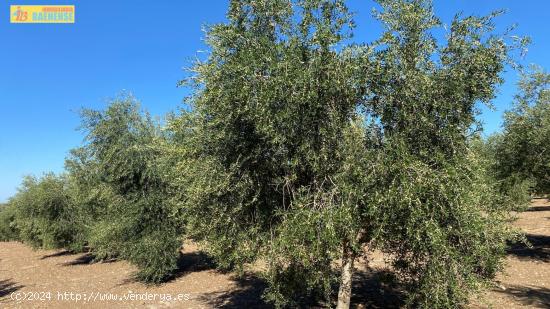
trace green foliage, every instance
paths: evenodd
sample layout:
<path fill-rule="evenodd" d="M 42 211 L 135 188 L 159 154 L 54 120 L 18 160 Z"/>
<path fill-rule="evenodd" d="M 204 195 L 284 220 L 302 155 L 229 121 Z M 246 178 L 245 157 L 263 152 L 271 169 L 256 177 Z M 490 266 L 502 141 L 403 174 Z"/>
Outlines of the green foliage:
<path fill-rule="evenodd" d="M 221 266 L 242 269 L 248 262 L 267 260 L 266 278 L 270 284 L 265 297 L 279 306 L 298 305 L 304 296 L 322 296 L 329 302 L 333 284 L 338 281 L 332 266 L 337 259 L 360 255 L 364 246 L 379 247 L 395 258 L 395 267 L 411 288 L 410 303 L 428 307 L 453 307 L 464 303 L 469 295 L 499 269 L 506 240 L 513 236 L 508 227 L 507 207 L 498 203 L 494 196 L 498 194 L 482 159 L 469 149 L 475 128 L 476 103 L 490 104 L 497 86 L 502 82 L 500 75 L 514 46 L 494 32 L 492 20 L 498 13 L 485 17 L 456 17 L 452 23 L 445 44 L 439 44 L 431 34 L 434 28 L 441 26 L 428 1 L 379 1 L 383 9 L 377 16 L 387 29 L 380 39 L 369 45 L 347 45 L 342 42 L 350 36 L 354 23 L 343 2 L 335 0 L 273 1 L 231 1 L 227 24 L 218 24 L 208 29 L 207 41 L 211 48 L 210 58 L 193 66 L 190 81 L 196 91 L 189 101 L 194 110 L 172 120 L 171 125 L 181 160 L 176 166 L 181 177 L 175 179 L 181 188 L 191 234 L 205 245 Z"/>
<path fill-rule="evenodd" d="M 99 259 L 124 258 L 137 266 L 140 280 L 157 283 L 169 278 L 176 268 L 183 234 L 201 242 L 222 268 L 244 271 L 249 263 L 263 262 L 268 287 L 264 297 L 279 307 L 298 306 L 315 299 L 330 307 L 335 286 L 340 285 L 339 307 L 350 306 L 345 277 L 350 277 L 354 259 L 374 248 L 384 250 L 409 293 L 409 306 L 429 308 L 454 308 L 465 304 L 470 295 L 489 281 L 501 267 L 507 241 L 516 236 L 509 224 L 509 211 L 525 198 L 525 186 L 535 178 L 537 192 L 547 189 L 549 157 L 528 158 L 550 138 L 547 87 L 548 75 L 541 73 L 521 84 L 526 95 L 518 96 L 519 108 L 508 115 L 504 134 L 486 143 L 477 138 L 476 103 L 490 104 L 515 45 L 495 33 L 492 20 L 498 13 L 484 17 L 456 15 L 442 43 L 431 36 L 434 30 L 442 27 L 428 0 L 378 1 L 383 9 L 375 14 L 386 29 L 380 39 L 368 44 L 347 45 L 355 23 L 342 0 L 234 0 L 230 2 L 227 23 L 210 26 L 206 37 L 212 51 L 206 61 L 197 61 L 187 82 L 195 91 L 188 101 L 193 110 L 170 117 L 164 130 L 128 95 L 117 96 L 104 111 L 82 110 L 82 128 L 87 136 L 83 146 L 71 151 L 64 176 L 45 175 L 42 179 L 27 178 L 18 194 L 0 212 L 0 238 L 19 239 L 38 247 L 89 248 Z M 335 266 L 342 262 L 340 274 Z"/>
<path fill-rule="evenodd" d="M 19 232 L 17 227 L 15 223 L 15 208 L 13 204 L 9 203 L 0 205 L 0 241 L 10 241 L 19 239 Z"/>
<path fill-rule="evenodd" d="M 536 194 L 550 193 L 550 146 L 548 142 L 550 138 L 550 75 L 540 68 L 534 66 L 531 71 L 522 75 L 522 79 L 519 83 L 520 92 L 515 97 L 515 108 L 505 114 L 504 130 L 501 135 L 494 137 L 493 147 L 496 160 L 495 165 L 496 177 L 503 183 L 503 191 L 513 192 L 520 187 L 530 186 L 529 191 Z"/>
<path fill-rule="evenodd" d="M 409 286 L 409 305 L 424 307 L 451 308 L 466 304 L 472 292 L 477 290 L 490 280 L 501 267 L 507 241 L 517 236 L 508 224 L 510 218 L 507 205 L 503 205 L 490 180 L 486 166 L 473 152 L 462 158 L 458 158 L 436 168 L 408 154 L 398 147 L 392 151 L 397 162 L 388 166 L 385 172 L 390 175 L 391 183 L 381 186 L 386 192 L 380 195 L 381 213 L 387 216 L 380 239 L 384 241 L 380 247 L 393 256 L 395 268 Z M 391 156 L 383 162 L 392 160 Z"/>
<path fill-rule="evenodd" d="M 374 241 L 394 259 L 394 265 L 403 280 L 409 283 L 409 304 L 429 308 L 451 308 L 465 304 L 472 293 L 499 269 L 507 240 L 514 236 L 507 225 L 509 208 L 498 203 L 498 193 L 490 182 L 485 162 L 469 149 L 470 141 L 476 128 L 476 106 L 478 102 L 489 104 L 497 87 L 502 81 L 500 75 L 513 47 L 501 35 L 491 34 L 494 29 L 492 20 L 496 13 L 486 17 L 471 16 L 463 18 L 457 15 L 451 24 L 446 43 L 442 45 L 431 36 L 431 29 L 441 26 L 428 1 L 381 1 L 383 11 L 378 15 L 388 29 L 376 45 L 376 52 L 369 58 L 371 77 L 367 87 L 371 92 L 367 105 L 379 120 L 383 137 L 376 173 L 378 183 L 371 194 L 374 198 L 372 205 L 377 205 L 373 216 L 368 217 L 371 221 L 380 222 L 372 227 L 381 234 Z"/>
<path fill-rule="evenodd" d="M 315 299 L 323 299 L 329 306 L 334 287 L 338 285 L 338 273 L 334 267 L 335 261 L 342 258 L 343 247 L 350 247 L 356 254 L 362 251 L 362 246 L 369 243 L 375 236 L 375 230 L 370 228 L 378 221 L 370 221 L 363 225 L 361 220 L 373 215 L 372 199 L 368 196 L 375 184 L 373 164 L 375 159 L 373 151 L 365 148 L 363 143 L 368 142 L 362 121 L 354 121 L 351 125 L 346 127 L 336 147 L 337 153 L 341 154 L 339 168 L 331 177 L 327 177 L 320 188 L 303 187 L 292 193 L 292 201 L 289 207 L 279 210 L 278 214 L 282 219 L 278 226 L 272 230 L 273 238 L 266 258 L 269 262 L 269 271 L 265 274 L 270 286 L 265 296 L 277 306 L 295 305 Z"/>
<path fill-rule="evenodd" d="M 74 176 L 90 173 L 76 186 L 81 206 L 93 221 L 88 222 L 88 237 L 89 245 L 99 258 L 119 257 L 128 260 L 139 267 L 138 278 L 147 282 L 160 282 L 169 277 L 176 268 L 182 240 L 182 222 L 178 210 L 170 201 L 169 186 L 163 176 L 163 167 L 161 155 L 163 136 L 159 128 L 147 114 L 142 114 L 139 110 L 139 105 L 133 97 L 123 95 L 113 100 L 105 111 L 86 110 L 82 112 L 83 122 L 82 126 L 86 133 L 86 144 L 73 152 L 73 157 L 67 164 Z M 86 193 L 87 187 L 93 190 Z"/>
<path fill-rule="evenodd" d="M 360 84 L 362 66 L 358 55 L 362 50 L 348 49 L 338 53 L 331 47 L 346 37 L 344 32 L 351 22 L 343 1 L 301 1 L 293 7 L 286 1 L 232 1 L 229 12 L 230 24 L 213 26 L 208 33 L 208 41 L 213 50 L 207 62 L 196 64 L 191 82 L 198 88 L 192 101 L 194 112 L 173 125 L 186 148 L 187 160 L 180 167 L 185 180 L 181 186 L 186 193 L 186 210 L 189 217 L 189 229 L 195 238 L 202 240 L 221 266 L 242 268 L 244 264 L 262 258 L 274 261 L 270 265 L 272 274 L 288 273 L 287 264 L 302 270 L 299 276 L 275 275 L 272 279 L 274 293 L 295 293 L 287 279 L 303 280 L 306 274 L 318 275 L 318 269 L 329 270 L 327 264 L 341 247 L 341 239 L 324 245 L 326 250 L 320 255 L 309 254 L 313 261 L 307 261 L 305 256 L 279 255 L 283 260 L 275 261 L 272 256 L 278 251 L 286 252 L 285 243 L 294 248 L 294 242 L 304 241 L 304 249 L 312 248 L 312 241 L 326 242 L 324 237 L 310 238 L 317 233 L 306 228 L 303 234 L 294 234 L 295 222 L 306 219 L 301 226 L 315 228 L 341 210 L 336 207 L 322 215 L 312 210 L 310 204 L 315 192 L 321 193 L 332 188 L 330 177 L 341 168 L 341 155 L 338 151 L 340 141 L 363 94 Z M 339 224 L 336 233 L 353 235 L 354 224 Z M 320 281 L 312 276 L 309 285 L 313 289 Z M 302 11 L 298 20 L 293 17 L 298 10 Z"/>
<path fill-rule="evenodd" d="M 105 111 L 82 110 L 82 128 L 86 134 L 86 141 L 82 147 L 72 150 L 66 161 L 67 173 L 60 176 L 48 174 L 38 179 L 31 177 L 25 178 L 19 191 L 0 212 L 0 240 L 18 239 L 37 248 L 66 248 L 74 251 L 91 250 L 97 259 L 119 258 L 126 259 L 138 267 L 137 277 L 146 282 L 158 283 L 170 277 L 176 268 L 182 241 L 184 223 L 179 206 L 170 198 L 174 193 L 168 177 L 173 158 L 165 154 L 168 145 L 166 136 L 148 114 L 141 113 L 137 102 L 132 96 L 122 95 L 113 100 Z"/>
<path fill-rule="evenodd" d="M 503 179 L 500 175 L 499 166 L 497 159 L 497 148 L 500 145 L 502 136 L 499 134 L 494 134 L 487 139 L 475 138 L 471 144 L 473 150 L 486 167 L 486 183 L 491 185 L 497 194 L 493 197 L 505 208 L 523 212 L 529 205 L 531 199 L 530 190 L 533 182 L 529 179 L 520 179 L 517 174 Z"/>
<path fill-rule="evenodd" d="M 29 176 L 24 179 L 18 193 L 11 199 L 9 203 L 14 213 L 14 219 L 13 223 L 18 231 L 20 240 L 36 248 L 70 248 L 81 247 L 76 244 L 79 237 L 79 230 L 78 225 L 73 215 L 74 205 L 68 190 L 67 178 L 64 176 L 57 176 L 50 173 L 40 178 L 36 178 Z"/>
<path fill-rule="evenodd" d="M 107 215 L 106 210 L 109 203 L 115 199 L 115 195 L 112 189 L 108 185 L 101 181 L 101 175 L 98 168 L 98 163 L 91 154 L 92 150 L 86 147 L 82 147 L 71 150 L 69 156 L 66 160 L 65 167 L 69 184 L 70 195 L 75 206 L 73 211 L 73 215 L 80 231 L 79 236 L 80 242 L 87 246 L 87 249 L 91 249 L 88 245 L 98 221 L 99 218 L 103 218 Z M 98 259 L 116 256 L 116 254 L 109 254 L 105 252 L 99 252 L 96 247 L 94 253 Z"/>

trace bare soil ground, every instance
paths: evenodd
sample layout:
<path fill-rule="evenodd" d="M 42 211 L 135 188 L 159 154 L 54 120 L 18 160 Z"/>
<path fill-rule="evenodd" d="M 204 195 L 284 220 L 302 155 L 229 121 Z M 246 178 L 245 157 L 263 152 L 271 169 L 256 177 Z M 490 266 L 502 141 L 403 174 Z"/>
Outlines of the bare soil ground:
<path fill-rule="evenodd" d="M 131 277 L 136 268 L 123 261 L 104 263 L 92 263 L 90 254 L 71 254 L 65 251 L 34 250 L 17 242 L 0 243 L 0 308 L 270 308 L 260 297 L 266 284 L 252 274 L 244 278 L 238 278 L 230 273 L 223 273 L 214 269 L 210 260 L 193 245 L 188 245 L 183 253 L 176 278 L 169 282 L 158 286 L 148 286 L 134 281 Z M 550 203 L 546 200 L 539 199 L 534 201 L 528 211 L 519 214 L 515 224 L 525 232 L 534 247 L 530 248 L 520 245 L 514 246 L 509 251 L 505 273 L 499 274 L 496 286 L 473 303 L 470 308 L 550 308 Z M 354 294 L 352 300 L 354 308 L 394 308 L 402 305 L 401 294 L 384 283 L 387 275 L 382 255 L 377 253 L 368 268 L 360 262 L 355 279 Z M 117 297 L 117 300 L 105 300 L 106 297 Z"/>
<path fill-rule="evenodd" d="M 518 214 L 518 219 L 515 223 L 525 234 L 528 241 L 533 245 L 529 248 L 523 245 L 513 246 L 508 252 L 505 271 L 498 275 L 496 287 L 492 290 L 486 293 L 474 308 L 550 308 L 550 204 L 548 199 L 535 199 L 527 211 Z"/>

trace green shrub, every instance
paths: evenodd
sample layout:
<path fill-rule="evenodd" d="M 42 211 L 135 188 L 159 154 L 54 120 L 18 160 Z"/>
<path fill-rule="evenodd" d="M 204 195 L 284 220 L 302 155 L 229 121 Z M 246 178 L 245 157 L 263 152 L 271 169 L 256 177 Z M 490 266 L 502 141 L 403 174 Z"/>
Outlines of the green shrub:
<path fill-rule="evenodd" d="M 138 267 L 137 277 L 143 281 L 157 283 L 169 278 L 175 269 L 182 241 L 183 223 L 180 210 L 172 201 L 170 187 L 166 176 L 168 167 L 165 163 L 163 155 L 164 135 L 148 114 L 141 113 L 137 101 L 131 96 L 123 95 L 113 100 L 105 111 L 82 110 L 83 128 L 86 133 L 86 144 L 80 149 L 75 151 L 72 160 L 67 163 L 74 176 L 89 173 L 87 181 L 80 183 L 79 198 L 82 207 L 87 209 L 84 214 L 93 220 L 88 223 L 87 234 L 89 245 L 99 259 L 117 257 L 126 259 Z"/>
<path fill-rule="evenodd" d="M 8 202 L 7 204 L 0 205 L 0 241 L 6 241 L 19 240 L 19 232 L 17 227 L 15 223 L 15 208 L 12 204 Z"/>
<path fill-rule="evenodd" d="M 533 180 L 523 177 L 517 174 L 508 176 L 503 179 L 501 168 L 497 156 L 498 147 L 501 142 L 501 135 L 492 135 L 486 140 L 477 137 L 472 140 L 471 147 L 486 170 L 485 177 L 485 183 L 493 188 L 495 194 L 492 200 L 506 209 L 512 209 L 518 211 L 522 211 L 528 208 L 531 198 L 531 189 L 533 186 Z"/>
<path fill-rule="evenodd" d="M 497 178 L 502 184 L 502 190 L 511 194 L 515 194 L 529 185 L 529 192 L 533 194 L 546 194 L 550 192 L 550 132 L 550 75 L 540 67 L 532 67 L 530 72 L 523 73 L 519 85 L 520 92 L 515 96 L 514 109 L 505 113 L 505 120 L 502 133 L 492 137 L 492 144 L 495 161 L 495 173 Z"/>
<path fill-rule="evenodd" d="M 78 225 L 73 214 L 74 206 L 67 189 L 67 178 L 64 176 L 57 176 L 51 173 L 49 173 L 39 178 L 29 176 L 25 178 L 18 192 L 10 201 L 10 206 L 14 208 L 15 216 L 14 223 L 19 232 L 19 236 L 20 240 L 36 248 L 70 248 L 74 246 L 77 239 L 78 231 Z"/>
<path fill-rule="evenodd" d="M 408 304 L 414 307 L 431 308 L 454 308 L 467 304 L 472 293 L 486 287 L 497 271 L 502 269 L 507 241 L 518 237 L 509 224 L 511 218 L 509 211 L 512 204 L 502 204 L 498 192 L 488 177 L 487 165 L 473 151 L 467 156 L 445 164 L 436 168 L 402 152 L 402 150 L 396 149 L 400 163 L 388 164 L 387 174 L 392 175 L 391 182 L 380 187 L 388 191 L 380 195 L 380 215 L 385 216 L 387 221 L 382 227 L 382 249 L 392 256 L 393 264 L 401 278 L 406 283 L 409 291 Z"/>

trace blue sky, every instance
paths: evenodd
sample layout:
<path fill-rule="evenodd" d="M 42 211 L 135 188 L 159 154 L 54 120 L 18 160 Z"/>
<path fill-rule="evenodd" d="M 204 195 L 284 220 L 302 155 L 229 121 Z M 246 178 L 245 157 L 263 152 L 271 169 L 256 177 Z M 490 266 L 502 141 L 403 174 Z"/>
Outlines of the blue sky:
<path fill-rule="evenodd" d="M 39 175 L 47 171 L 61 172 L 67 151 L 81 144 L 82 136 L 76 129 L 79 123 L 77 112 L 81 107 L 103 108 L 108 98 L 124 90 L 130 91 L 141 100 L 143 107 L 155 115 L 162 115 L 177 108 L 187 93 L 186 89 L 176 87 L 177 82 L 185 76 L 183 68 L 188 66 L 199 50 L 206 50 L 203 39 L 202 25 L 224 21 L 228 0 L 146 1 L 99 0 L 89 1 L 20 1 L 2 2 L 0 18 L 0 37 L 3 42 L 0 55 L 0 203 L 14 194 L 22 176 L 28 174 Z M 467 0 L 440 0 L 434 2 L 435 12 L 447 24 L 457 11 L 466 14 L 486 14 L 495 9 L 507 9 L 507 14 L 496 19 L 499 31 L 517 22 L 516 34 L 531 35 L 533 42 L 523 63 L 537 63 L 549 69 L 549 59 L 545 54 L 550 48 L 549 22 L 550 16 L 550 0 L 497 0 L 493 1 Z M 13 4 L 75 4 L 76 24 L 9 24 L 9 6 Z M 495 101 L 496 111 L 485 110 L 481 116 L 487 134 L 499 130 L 503 111 L 509 108 L 518 74 L 510 70 L 503 75 L 507 81 L 500 89 Z M 361 42 L 370 41 L 378 36 L 381 27 L 371 19 L 372 1 L 350 0 L 349 7 L 358 14 L 355 18 L 357 26 L 354 40 Z"/>

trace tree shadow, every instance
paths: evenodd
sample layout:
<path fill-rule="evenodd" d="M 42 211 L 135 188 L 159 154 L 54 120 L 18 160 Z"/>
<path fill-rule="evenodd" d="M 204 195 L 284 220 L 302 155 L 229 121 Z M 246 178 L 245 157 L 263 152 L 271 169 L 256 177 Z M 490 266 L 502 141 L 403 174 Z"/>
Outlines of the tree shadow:
<path fill-rule="evenodd" d="M 351 302 L 351 308 L 400 308 L 404 306 L 405 293 L 399 289 L 392 273 L 385 270 L 369 270 L 367 271 L 356 271 L 354 275 Z M 228 292 L 214 292 L 203 295 L 200 299 L 213 307 L 230 309 L 237 308 L 275 308 L 271 304 L 264 301 L 262 295 L 267 287 L 267 283 L 262 279 L 252 274 L 248 274 L 243 277 L 234 279 L 238 287 Z M 325 308 L 327 304 L 322 304 L 311 298 L 304 298 L 297 307 L 301 308 Z M 337 289 L 335 289 L 334 296 L 337 296 Z"/>
<path fill-rule="evenodd" d="M 93 254 L 89 253 L 86 253 L 81 255 L 75 259 L 74 260 L 63 263 L 61 265 L 65 266 L 69 266 L 84 265 L 90 264 L 95 262 L 95 257 Z"/>
<path fill-rule="evenodd" d="M 95 263 L 111 263 L 117 261 L 117 259 L 115 258 L 101 260 L 97 260 L 95 255 L 92 253 L 84 253 L 74 259 L 74 260 L 59 264 L 65 266 L 70 266 L 87 265 Z"/>
<path fill-rule="evenodd" d="M 526 306 L 532 306 L 538 308 L 550 308 L 550 289 L 543 287 L 531 286 L 527 286 L 511 285 L 507 286 L 505 290 L 494 290 L 497 292 L 513 296 L 515 300 Z"/>
<path fill-rule="evenodd" d="M 205 253 L 201 251 L 195 251 L 189 252 L 181 253 L 178 259 L 177 264 L 178 268 L 175 273 L 173 279 L 179 278 L 191 272 L 196 272 L 214 269 L 216 268 L 216 264 L 214 260 L 209 256 Z"/>
<path fill-rule="evenodd" d="M 262 295 L 267 286 L 267 282 L 252 274 L 247 274 L 241 277 L 237 277 L 233 279 L 236 283 L 237 287 L 229 292 L 219 292 L 207 293 L 199 298 L 215 308 L 235 309 L 240 308 L 256 308 L 261 309 L 274 308 L 273 306 L 263 300 Z"/>
<path fill-rule="evenodd" d="M 195 251 L 191 252 L 182 252 L 178 258 L 177 263 L 177 269 L 164 281 L 158 284 L 163 284 L 168 283 L 186 275 L 193 272 L 198 272 L 207 270 L 216 269 L 216 265 L 213 259 L 205 253 L 201 251 Z M 135 276 L 131 277 L 123 280 L 118 286 L 137 282 L 141 281 Z M 111 260 L 106 261 L 111 263 Z"/>
<path fill-rule="evenodd" d="M 400 308 L 404 306 L 405 292 L 398 288 L 398 283 L 393 273 L 388 270 L 380 270 L 370 269 L 366 271 L 357 271 L 354 276 L 353 294 L 351 300 L 352 307 L 357 308 Z"/>
<path fill-rule="evenodd" d="M 545 262 L 550 262 L 550 236 L 544 235 L 526 234 L 525 236 L 528 242 L 528 244 L 521 242 L 511 244 L 506 253 L 516 256 L 520 259 L 536 259 Z"/>
<path fill-rule="evenodd" d="M 532 206 L 525 210 L 527 212 L 545 211 L 550 211 L 550 205 L 548 206 Z"/>
<path fill-rule="evenodd" d="M 12 279 L 7 279 L 5 280 L 0 280 L 0 298 L 8 295 L 24 287 L 23 285 L 19 285 L 11 280 Z"/>
<path fill-rule="evenodd" d="M 61 250 L 61 251 L 51 254 L 45 255 L 40 258 L 42 260 L 55 257 L 70 255 L 74 254 L 73 252 L 66 250 Z"/>

